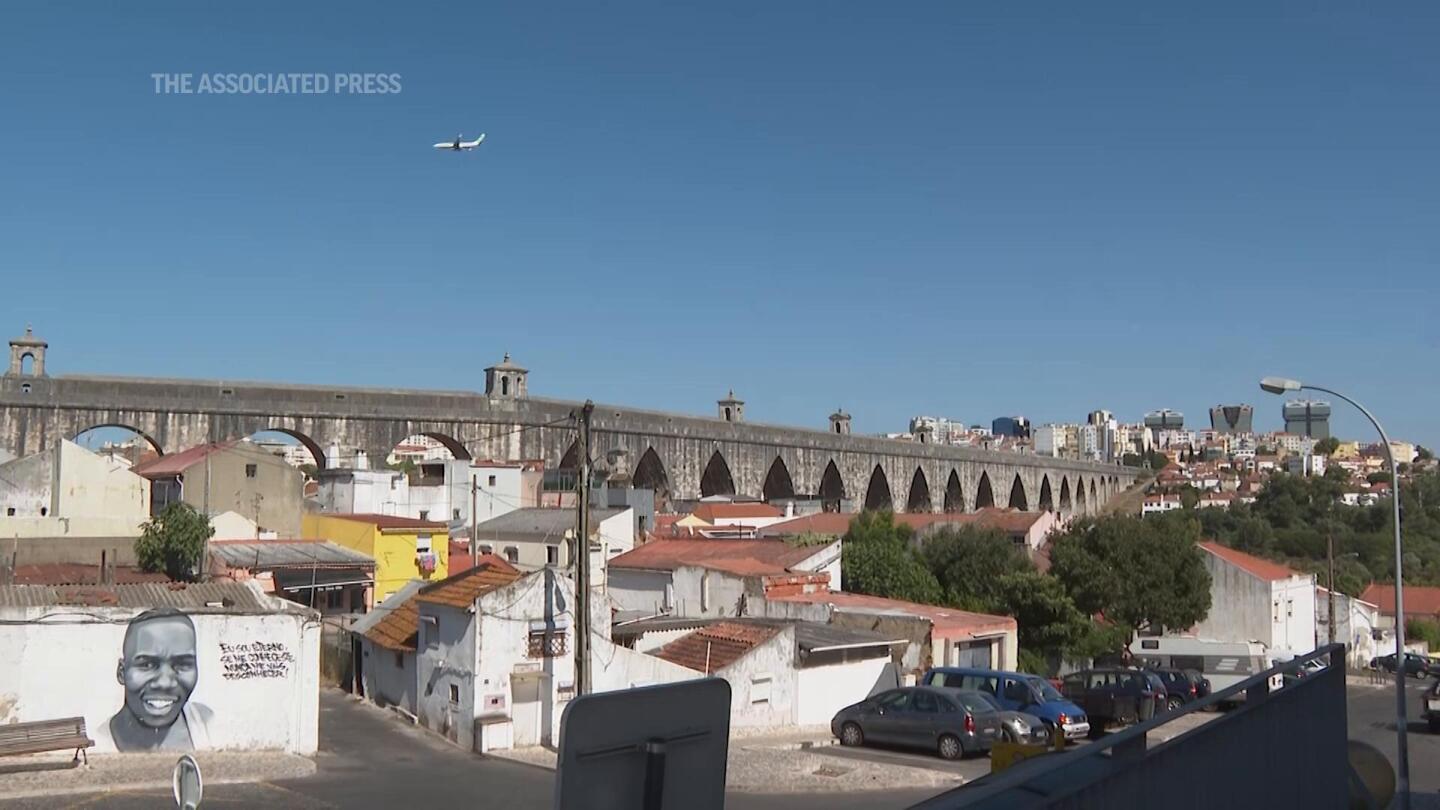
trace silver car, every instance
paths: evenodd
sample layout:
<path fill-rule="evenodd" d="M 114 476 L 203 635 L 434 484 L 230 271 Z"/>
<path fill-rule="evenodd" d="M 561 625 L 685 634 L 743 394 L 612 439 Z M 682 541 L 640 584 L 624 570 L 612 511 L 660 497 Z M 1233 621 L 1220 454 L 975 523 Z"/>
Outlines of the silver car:
<path fill-rule="evenodd" d="M 1019 711 L 1007 710 L 991 695 L 981 692 L 981 696 L 991 704 L 1000 715 L 1002 734 L 1006 741 L 1018 743 L 1041 744 L 1050 742 L 1046 724 L 1037 716 Z"/>

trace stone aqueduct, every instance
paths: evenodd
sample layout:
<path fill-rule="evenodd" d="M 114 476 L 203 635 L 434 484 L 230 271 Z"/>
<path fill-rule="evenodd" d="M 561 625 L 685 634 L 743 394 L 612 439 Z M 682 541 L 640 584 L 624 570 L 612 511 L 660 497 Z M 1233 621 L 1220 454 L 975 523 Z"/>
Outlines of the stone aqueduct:
<path fill-rule="evenodd" d="M 11 369 L 0 381 L 0 447 L 17 456 L 36 452 L 94 427 L 113 426 L 136 430 L 161 453 L 267 431 L 282 431 L 306 445 L 323 468 L 329 447 L 379 460 L 408 436 L 422 433 L 443 443 L 458 458 L 505 460 L 542 459 L 547 468 L 574 468 L 577 403 L 528 396 L 526 371 L 507 360 L 486 370 L 486 392 L 415 391 L 219 381 L 44 375 L 44 343 L 28 335 L 11 343 Z M 722 399 L 718 419 L 601 405 L 593 411 L 594 460 L 608 474 L 683 501 L 718 494 L 768 498 L 807 497 L 906 511 L 970 511 L 989 505 L 1089 514 L 1135 480 L 1128 468 L 1030 455 L 850 435 L 847 415 L 831 414 L 829 431 L 748 423 L 743 418 L 743 402 Z"/>

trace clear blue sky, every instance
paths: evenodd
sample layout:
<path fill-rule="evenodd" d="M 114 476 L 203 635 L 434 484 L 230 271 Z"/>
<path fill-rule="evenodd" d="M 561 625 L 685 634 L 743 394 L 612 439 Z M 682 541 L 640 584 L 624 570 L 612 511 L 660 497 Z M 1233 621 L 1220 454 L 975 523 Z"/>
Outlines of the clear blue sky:
<path fill-rule="evenodd" d="M 483 368 L 507 350 L 530 368 L 534 393 L 704 413 L 732 386 L 755 420 L 822 426 L 837 404 L 854 413 L 857 432 L 900 430 L 919 412 L 982 423 L 1005 413 L 1072 422 L 1098 406 L 1131 420 L 1159 406 L 1179 409 L 1198 427 L 1213 403 L 1254 402 L 1258 429 L 1278 428 L 1280 400 L 1257 391 L 1258 376 L 1283 373 L 1354 392 L 1400 436 L 1440 445 L 1440 326 L 1440 4 L 1275 4 L 851 3 L 827 2 L 625 3 L 28 3 L 7 6 L 0 32 L 0 268 L 0 333 L 18 333 L 29 320 L 50 343 L 52 372 L 215 377 L 479 389 Z M 253 96 L 156 95 L 152 72 L 398 72 L 399 95 Z M 478 153 L 438 154 L 430 143 L 483 130 L 490 136 Z M 1336 406 L 1339 433 L 1367 437 L 1359 418 Z"/>

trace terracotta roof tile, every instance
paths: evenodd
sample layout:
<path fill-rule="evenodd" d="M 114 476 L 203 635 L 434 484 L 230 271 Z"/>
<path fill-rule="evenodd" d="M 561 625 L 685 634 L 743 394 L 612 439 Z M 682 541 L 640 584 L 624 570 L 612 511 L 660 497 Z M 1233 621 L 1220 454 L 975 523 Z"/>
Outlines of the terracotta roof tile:
<path fill-rule="evenodd" d="M 417 601 L 445 605 L 462 609 L 469 608 L 479 596 L 507 585 L 520 578 L 520 572 L 504 560 L 492 554 L 479 556 L 475 566 L 421 589 L 416 597 Z"/>
<path fill-rule="evenodd" d="M 659 570 L 673 570 L 682 565 L 698 565 L 749 574 L 780 574 L 820 552 L 820 547 L 796 547 L 777 539 L 760 540 L 656 539 L 611 559 L 607 565 L 612 568 Z"/>
<path fill-rule="evenodd" d="M 895 522 L 919 530 L 943 524 L 974 525 L 984 528 L 997 528 L 1012 534 L 1027 533 L 1046 513 L 1038 511 L 1022 511 L 992 507 L 985 507 L 976 512 L 964 513 L 902 513 L 893 515 Z M 808 515 L 772 524 L 759 530 L 762 536 L 789 536 L 809 533 L 842 536 L 848 531 L 850 523 L 857 515 L 853 513 L 835 513 L 828 512 Z"/>
<path fill-rule="evenodd" d="M 976 635 L 1006 630 L 1014 631 L 1018 625 L 1012 617 L 971 612 L 939 606 L 922 604 L 874 596 L 844 592 L 826 591 L 772 597 L 768 598 L 778 601 L 829 604 L 842 611 L 848 608 L 856 610 L 910 614 L 931 620 L 936 638 L 969 638 Z"/>
<path fill-rule="evenodd" d="M 149 478 L 180 474 L 212 453 L 235 446 L 236 441 L 198 445 L 183 451 L 157 457 L 153 460 L 135 465 L 130 469 L 134 474 Z"/>
<path fill-rule="evenodd" d="M 716 519 L 761 518 L 776 518 L 783 517 L 784 512 L 770 504 L 762 503 L 705 502 L 700 504 L 691 514 L 709 523 L 714 523 Z"/>
<path fill-rule="evenodd" d="M 448 529 L 448 523 L 424 520 L 402 516 L 365 513 L 320 513 L 321 517 L 335 518 L 371 524 L 382 530 L 389 529 L 419 529 L 442 530 Z"/>
<path fill-rule="evenodd" d="M 1260 579 L 1270 581 L 1281 580 L 1300 575 L 1300 573 L 1284 565 L 1236 550 L 1212 541 L 1198 543 L 1200 547 L 1211 554 Z"/>
<path fill-rule="evenodd" d="M 1422 616 L 1432 617 L 1440 615 L 1440 587 L 1431 587 L 1408 585 L 1404 588 L 1405 612 L 1407 618 Z M 1395 603 L 1394 585 L 1371 583 L 1360 596 L 1361 600 L 1377 605 L 1382 615 L 1393 616 Z"/>
<path fill-rule="evenodd" d="M 713 673 L 730 665 L 780 632 L 780 628 L 776 626 L 730 622 L 719 622 L 699 629 L 664 646 L 654 653 L 658 657 L 675 664 L 708 674 Z"/>

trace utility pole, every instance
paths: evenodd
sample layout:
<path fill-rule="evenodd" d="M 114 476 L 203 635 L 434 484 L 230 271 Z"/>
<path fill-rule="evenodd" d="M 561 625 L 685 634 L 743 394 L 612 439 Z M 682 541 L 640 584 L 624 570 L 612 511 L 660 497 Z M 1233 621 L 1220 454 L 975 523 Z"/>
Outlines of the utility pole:
<path fill-rule="evenodd" d="M 1336 637 L 1335 624 L 1336 626 L 1334 582 L 1335 571 L 1334 564 L 1334 554 L 1333 531 L 1329 531 L 1327 535 L 1327 552 L 1328 574 L 1327 590 L 1328 614 L 1328 644 L 1334 644 Z"/>
<path fill-rule="evenodd" d="M 589 544 L 590 522 L 590 498 L 589 485 L 591 476 L 590 425 L 594 404 L 588 399 L 579 411 L 577 450 L 580 468 L 577 497 L 577 528 L 573 547 L 575 572 L 577 626 L 575 650 L 576 696 L 589 694 L 591 690 L 590 651 L 590 551 Z"/>
<path fill-rule="evenodd" d="M 469 549 L 472 567 L 476 564 L 478 554 L 477 525 L 477 497 L 478 479 L 472 465 L 469 469 L 471 487 L 470 532 L 470 538 Z"/>

